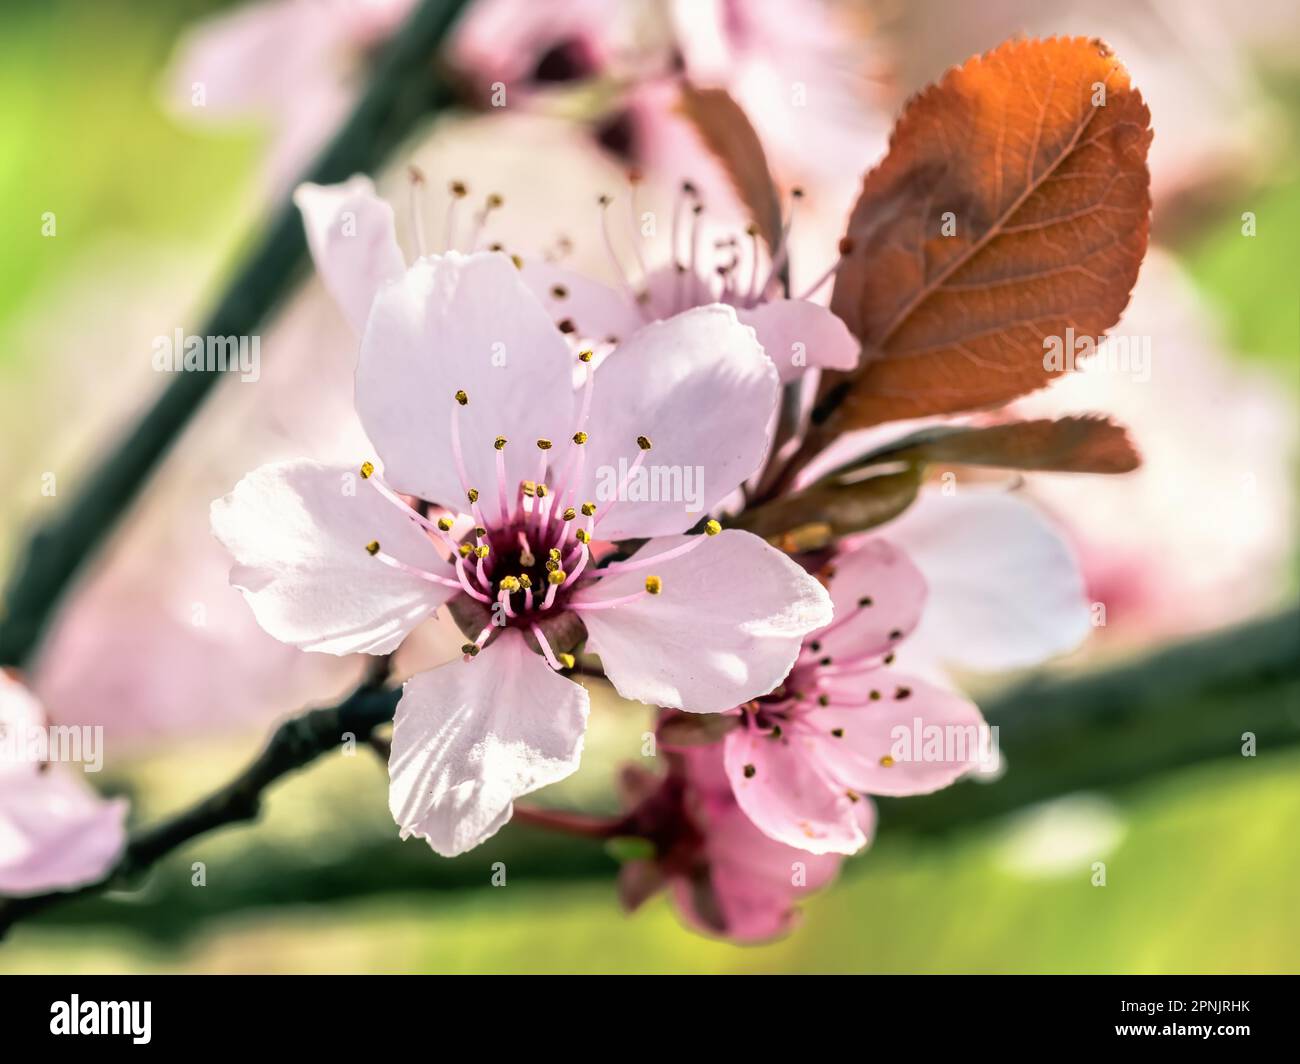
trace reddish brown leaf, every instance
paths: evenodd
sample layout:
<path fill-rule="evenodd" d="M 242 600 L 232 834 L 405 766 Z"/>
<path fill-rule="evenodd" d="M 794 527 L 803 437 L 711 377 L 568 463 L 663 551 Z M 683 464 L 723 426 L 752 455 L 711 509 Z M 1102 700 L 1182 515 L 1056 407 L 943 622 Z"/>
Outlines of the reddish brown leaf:
<path fill-rule="evenodd" d="M 1112 474 L 1131 472 L 1140 466 L 1140 459 L 1125 429 L 1098 415 L 1083 415 L 1060 418 L 1013 422 L 983 427 L 941 427 L 925 429 L 879 449 L 838 472 L 891 461 L 946 463 L 1036 471 Z"/>
<path fill-rule="evenodd" d="M 831 305 L 864 344 L 863 366 L 854 375 L 828 374 L 820 398 L 820 416 L 837 407 L 834 429 L 1000 404 L 1046 384 L 1061 368 L 1045 362 L 1044 340 L 1051 336 L 1098 337 L 1116 321 L 1125 306 L 1147 244 L 1150 200 L 1146 153 L 1150 141 L 1149 112 L 1121 64 L 1100 41 L 1076 38 L 1011 41 L 951 72 L 911 102 L 895 127 L 888 156 L 867 178 L 847 229 L 851 248 L 837 277 Z M 1104 105 L 1093 104 L 1104 86 Z"/>
<path fill-rule="evenodd" d="M 725 89 L 696 87 L 687 83 L 682 86 L 681 110 L 693 124 L 708 148 L 722 165 L 769 249 L 776 248 L 782 226 L 779 196 L 769 169 L 761 142 L 745 113 Z"/>

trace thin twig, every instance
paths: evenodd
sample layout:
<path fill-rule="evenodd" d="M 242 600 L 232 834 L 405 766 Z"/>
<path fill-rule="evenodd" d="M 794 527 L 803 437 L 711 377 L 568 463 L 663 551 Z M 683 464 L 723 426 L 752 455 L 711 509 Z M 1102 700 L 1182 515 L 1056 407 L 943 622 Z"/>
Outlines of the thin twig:
<path fill-rule="evenodd" d="M 275 782 L 349 740 L 360 744 L 369 741 L 373 729 L 392 719 L 401 690 L 381 688 L 365 683 L 337 705 L 307 711 L 280 724 L 260 754 L 246 768 L 226 784 L 177 815 L 133 835 L 118 863 L 104 879 L 71 892 L 54 892 L 0 902 L 0 937 L 19 919 L 37 913 L 55 902 L 98 892 L 136 876 L 191 839 L 229 825 L 255 820 L 260 812 L 265 791 Z"/>
<path fill-rule="evenodd" d="M 1030 681 L 985 704 L 988 720 L 1001 728 L 1000 746 L 1010 765 L 1006 777 L 989 786 L 967 781 L 932 795 L 903 799 L 880 799 L 882 828 L 889 831 L 938 832 L 955 830 L 1039 802 L 1084 789 L 1115 790 L 1177 768 L 1234 757 L 1248 768 L 1253 759 L 1241 757 L 1245 734 L 1261 755 L 1300 744 L 1300 611 L 1292 611 L 1162 649 L 1141 660 L 1077 677 Z M 135 835 L 113 875 L 80 890 L 0 902 L 0 936 L 16 921 L 64 900 L 93 894 L 140 873 L 184 843 L 218 828 L 256 818 L 264 790 L 283 776 L 337 747 L 348 733 L 360 744 L 393 715 L 401 691 L 364 685 L 335 707 L 311 710 L 280 725 L 259 757 L 231 782 L 169 820 Z M 518 820 L 589 837 L 606 838 L 627 830 L 624 824 L 576 814 L 516 807 Z"/>

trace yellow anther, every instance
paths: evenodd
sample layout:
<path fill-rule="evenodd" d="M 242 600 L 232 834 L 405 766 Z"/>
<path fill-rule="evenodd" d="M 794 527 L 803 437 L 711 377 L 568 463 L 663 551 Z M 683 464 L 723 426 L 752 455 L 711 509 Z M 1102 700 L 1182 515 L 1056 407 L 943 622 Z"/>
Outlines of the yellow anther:
<path fill-rule="evenodd" d="M 521 586 L 525 589 L 531 589 L 532 585 L 531 577 L 525 573 L 519 575 L 518 579 Z M 525 564 L 532 564 L 530 562 Z"/>
<path fill-rule="evenodd" d="M 717 520 L 711 519 L 706 522 L 704 530 L 707 536 L 715 536 L 721 532 L 722 527 Z"/>
<path fill-rule="evenodd" d="M 465 643 L 461 649 L 463 653 L 472 657 L 478 654 L 480 648 L 475 643 Z"/>
<path fill-rule="evenodd" d="M 374 472 L 374 465 L 369 461 L 365 461 L 360 468 L 360 474 L 363 479 L 368 479 Z"/>
<path fill-rule="evenodd" d="M 889 755 L 884 755 L 879 762 L 881 766 L 887 768 L 892 767 L 895 763 L 894 759 Z"/>
<path fill-rule="evenodd" d="M 563 570 L 557 568 L 549 572 L 548 577 L 548 582 L 553 585 L 559 585 L 563 584 L 567 577 Z"/>
<path fill-rule="evenodd" d="M 504 201 L 503 196 L 497 193 L 492 193 L 487 196 L 486 204 L 489 209 L 498 209 L 503 206 Z"/>
<path fill-rule="evenodd" d="M 511 254 L 510 257 L 513 264 L 517 269 L 522 270 L 524 263 L 522 258 L 517 254 Z"/>
<path fill-rule="evenodd" d="M 453 522 L 451 518 L 444 516 L 437 521 L 437 527 L 444 532 L 449 532 L 453 526 Z"/>
<path fill-rule="evenodd" d="M 593 359 L 594 355 L 592 350 L 587 349 L 579 352 L 578 355 L 579 360 L 585 363 L 589 362 Z"/>
<path fill-rule="evenodd" d="M 652 448 L 652 444 L 649 438 L 643 435 L 637 437 L 637 443 L 640 449 L 644 451 L 648 451 Z"/>
<path fill-rule="evenodd" d="M 548 487 L 543 483 L 538 483 L 536 487 L 536 497 L 540 499 L 546 497 L 548 493 Z"/>
<path fill-rule="evenodd" d="M 537 448 L 544 451 L 551 449 L 552 443 L 549 439 L 541 438 L 536 441 Z"/>
<path fill-rule="evenodd" d="M 475 526 L 474 533 L 477 538 L 484 538 L 487 534 L 487 529 L 481 526 Z"/>
<path fill-rule="evenodd" d="M 580 528 L 575 531 L 575 538 L 581 543 L 586 544 L 590 542 L 591 538 L 591 534 L 586 530 Z"/>
<path fill-rule="evenodd" d="M 462 558 L 468 558 L 473 551 L 473 547 L 469 544 L 461 544 L 458 548 L 458 552 Z"/>
<path fill-rule="evenodd" d="M 521 487 L 525 495 L 529 497 L 535 497 L 537 486 L 535 482 L 530 480 L 521 481 Z"/>
<path fill-rule="evenodd" d="M 367 544 L 365 549 L 369 555 L 374 556 L 380 551 L 380 545 L 378 541 L 372 541 Z"/>
<path fill-rule="evenodd" d="M 458 180 L 452 180 L 449 185 L 449 190 L 452 195 L 457 198 L 464 198 L 468 193 L 468 187 L 465 182 Z"/>
<path fill-rule="evenodd" d="M 464 406 L 468 405 L 468 394 L 463 390 L 458 390 L 455 394 L 454 398 L 459 405 Z"/>
<path fill-rule="evenodd" d="M 653 575 L 649 575 L 645 581 L 645 590 L 652 595 L 658 595 L 662 590 L 662 581 L 660 577 Z"/>
<path fill-rule="evenodd" d="M 518 577 L 508 575 L 500 581 L 500 588 L 509 593 L 517 592 L 522 586 Z"/>
<path fill-rule="evenodd" d="M 573 442 L 578 445 L 582 445 L 588 442 L 589 436 L 585 431 L 577 431 L 572 438 Z"/>
<path fill-rule="evenodd" d="M 564 510 L 561 516 L 563 520 L 568 521 L 573 520 L 576 516 L 576 510 L 570 506 Z"/>
<path fill-rule="evenodd" d="M 502 436 L 497 436 L 494 441 L 494 448 L 499 451 L 504 449 L 508 441 L 506 437 Z"/>
<path fill-rule="evenodd" d="M 475 503 L 478 501 L 479 495 L 478 489 L 474 488 L 470 488 L 467 492 L 467 498 L 470 503 Z"/>
<path fill-rule="evenodd" d="M 490 550 L 489 546 L 486 543 L 473 548 L 475 556 L 480 559 L 488 557 Z"/>
<path fill-rule="evenodd" d="M 589 517 L 594 515 L 596 511 L 596 507 L 594 503 L 590 502 L 584 502 L 581 506 L 581 511 L 583 515 Z"/>
<path fill-rule="evenodd" d="M 549 559 L 558 561 L 560 559 L 561 553 L 558 548 L 550 548 L 548 552 Z"/>
<path fill-rule="evenodd" d="M 573 669 L 576 664 L 576 659 L 574 655 L 570 653 L 561 653 L 556 656 L 565 669 Z"/>

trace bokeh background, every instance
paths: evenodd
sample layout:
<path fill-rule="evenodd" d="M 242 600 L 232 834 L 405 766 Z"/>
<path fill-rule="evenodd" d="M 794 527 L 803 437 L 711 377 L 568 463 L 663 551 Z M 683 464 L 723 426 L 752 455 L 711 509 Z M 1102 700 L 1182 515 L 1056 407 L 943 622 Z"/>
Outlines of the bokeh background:
<path fill-rule="evenodd" d="M 1300 971 L 1300 744 L 1242 759 L 1229 741 L 1223 759 L 937 831 L 885 831 L 873 850 L 846 863 L 840 882 L 804 905 L 804 924 L 785 941 L 744 949 L 687 933 L 662 899 L 625 918 L 611 887 L 616 861 L 599 847 L 510 826 L 488 846 L 450 863 L 395 837 L 381 760 L 368 750 L 325 759 L 272 791 L 263 820 L 194 842 L 130 890 L 60 908 L 14 930 L 0 948 L 0 971 L 726 972 L 730 971 L 1037 972 Z M 862 158 L 879 154 L 890 117 L 914 89 L 1013 33 L 1088 33 L 1110 41 L 1153 107 L 1155 240 L 1126 328 L 1153 338 L 1151 381 L 1089 380 L 1041 408 L 1109 409 L 1132 424 L 1149 469 L 1133 484 L 1040 480 L 1026 487 L 1069 526 L 1110 620 L 1088 647 L 1053 669 L 1075 677 L 1136 659 L 1164 644 L 1295 605 L 1297 585 L 1295 413 L 1300 399 L 1300 30 L 1287 4 L 1046 3 L 842 4 L 847 34 L 860 34 L 877 129 Z M 200 322 L 278 192 L 267 166 L 269 132 L 252 122 L 201 126 L 174 112 L 165 84 L 178 38 L 196 19 L 229 5 L 203 0 L 12 0 L 0 10 L 0 440 L 0 566 L 8 570 L 24 548 L 24 533 L 81 483 L 88 465 L 167 382 L 151 369 L 151 339 Z M 135 823 L 148 823 L 222 783 L 256 748 L 277 716 L 345 692 L 362 666 L 304 655 L 269 642 L 225 583 L 226 563 L 207 535 L 207 504 L 260 461 L 296 453 L 353 461 L 360 443 L 346 406 L 350 348 L 344 325 L 316 282 L 307 278 L 263 332 L 263 380 L 223 383 L 60 615 L 33 677 L 56 721 L 104 724 L 110 750 L 98 787 L 133 797 Z M 506 191 L 511 239 L 534 244 L 594 226 L 594 198 L 620 171 L 553 116 L 445 117 L 401 151 L 380 185 L 402 195 L 401 164 L 418 160 L 436 186 L 457 175 Z M 544 799 L 588 810 L 611 807 L 610 770 L 638 756 L 648 713 L 597 687 L 583 768 Z M 433 625 L 402 653 L 401 668 L 444 657 L 456 636 Z M 1295 684 L 1275 690 L 1300 732 Z M 58 496 L 41 495 L 42 471 L 57 472 Z M 1106 861 L 1107 886 L 1093 887 L 1091 864 Z M 205 863 L 207 886 L 190 885 L 194 861 Z M 41 235 L 44 213 L 55 212 L 57 235 Z M 1255 236 L 1243 236 L 1243 212 L 1254 214 Z M 500 860 L 507 884 L 490 884 Z"/>

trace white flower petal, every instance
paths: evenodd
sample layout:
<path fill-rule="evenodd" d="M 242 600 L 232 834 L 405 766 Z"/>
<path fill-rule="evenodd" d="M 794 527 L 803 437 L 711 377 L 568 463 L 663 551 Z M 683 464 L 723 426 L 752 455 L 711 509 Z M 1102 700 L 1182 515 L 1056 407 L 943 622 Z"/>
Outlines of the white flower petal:
<path fill-rule="evenodd" d="M 571 324 L 570 339 L 580 344 L 597 345 L 622 342 L 645 324 L 645 318 L 631 298 L 623 292 L 577 272 L 537 258 L 526 260 L 521 272 L 524 281 L 546 309 L 554 322 Z"/>
<path fill-rule="evenodd" d="M 738 309 L 737 313 L 740 321 L 753 327 L 766 353 L 776 366 L 782 384 L 797 380 L 810 368 L 825 368 L 848 371 L 856 367 L 861 347 L 842 320 L 825 307 L 801 299 L 776 299 L 748 309 Z"/>
<path fill-rule="evenodd" d="M 722 712 L 772 690 L 785 678 L 798 655 L 803 636 L 831 620 L 831 602 L 824 588 L 798 565 L 758 537 L 742 531 L 727 530 L 700 543 L 694 550 L 658 564 L 603 578 L 598 584 L 575 592 L 573 602 L 595 602 L 634 593 L 651 573 L 662 578 L 662 591 L 619 606 L 580 612 L 589 636 L 588 647 L 598 654 L 612 684 L 625 697 L 654 705 L 700 712 Z M 633 558 L 657 555 L 684 543 L 687 537 L 668 537 L 648 542 Z"/>
<path fill-rule="evenodd" d="M 1057 530 L 1033 507 L 1010 493 L 966 488 L 950 496 L 927 492 L 887 530 L 888 539 L 903 548 L 924 576 L 931 592 L 919 625 L 903 647 L 900 658 L 921 663 L 925 658 L 975 670 L 990 671 L 1029 666 L 1077 647 L 1091 629 L 1083 579 L 1075 555 Z"/>
<path fill-rule="evenodd" d="M 768 447 L 771 419 L 779 393 L 777 375 L 750 328 L 739 323 L 732 308 L 717 304 L 693 309 L 662 322 L 648 324 L 613 351 L 597 369 L 583 495 L 606 510 L 599 527 L 600 537 L 614 539 L 683 533 L 757 469 Z M 642 460 L 652 498 L 638 499 L 630 492 L 625 502 L 612 499 L 622 479 L 620 460 L 630 466 L 638 454 L 638 436 L 647 436 L 653 445 Z"/>
<path fill-rule="evenodd" d="M 496 454 L 492 442 L 500 434 L 510 441 L 505 450 L 506 478 L 511 499 L 520 481 L 537 477 L 539 437 L 557 444 L 551 455 L 562 457 L 574 423 L 572 377 L 575 356 L 509 259 L 499 253 L 451 254 L 423 259 L 378 295 L 361 346 L 356 385 L 356 406 L 368 435 L 383 460 L 389 482 L 402 491 L 459 510 L 465 509 L 465 491 L 453 461 L 451 423 L 456 391 L 465 390 L 470 402 L 459 410 L 461 444 L 470 487 L 479 488 L 490 520 L 496 509 Z"/>
<path fill-rule="evenodd" d="M 397 710 L 390 761 L 390 809 L 404 836 L 417 835 L 443 856 L 454 856 L 481 844 L 509 820 L 514 799 L 569 776 L 579 765 L 588 713 L 588 694 L 582 687 L 556 674 L 513 629 L 506 631 L 470 662 L 457 660 L 408 680 Z"/>
<path fill-rule="evenodd" d="M 338 654 L 361 652 L 379 654 L 393 650 L 411 629 L 451 596 L 453 589 L 392 568 L 367 553 L 367 544 L 378 540 L 383 552 L 413 566 L 449 578 L 455 575 L 425 533 L 354 471 L 304 461 L 267 464 L 245 476 L 230 494 L 212 503 L 211 519 L 214 533 L 236 559 L 230 582 L 242 590 L 262 628 L 278 639 L 307 650 Z"/>
<path fill-rule="evenodd" d="M 295 190 L 293 198 L 301 213 L 312 258 L 323 282 L 358 335 L 363 332 L 375 295 L 384 284 L 401 276 L 405 270 L 405 261 L 396 240 L 393 208 L 375 193 L 372 181 L 364 175 L 356 175 L 345 182 L 327 187 L 305 182 Z"/>

